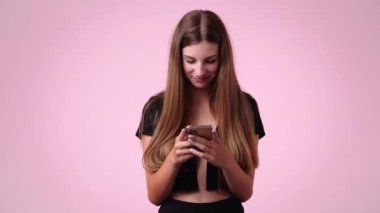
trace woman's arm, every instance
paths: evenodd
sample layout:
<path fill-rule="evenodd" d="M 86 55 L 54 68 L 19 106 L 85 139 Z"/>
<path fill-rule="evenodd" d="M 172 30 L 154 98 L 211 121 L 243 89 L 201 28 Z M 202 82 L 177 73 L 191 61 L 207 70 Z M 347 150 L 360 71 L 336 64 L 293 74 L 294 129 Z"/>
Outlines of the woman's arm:
<path fill-rule="evenodd" d="M 233 157 L 232 159 L 227 161 L 225 165 L 221 167 L 222 170 L 226 181 L 232 193 L 243 202 L 247 201 L 252 195 L 253 193 L 253 187 L 255 171 L 254 167 L 248 174 L 244 171 L 241 168 L 236 161 L 235 161 Z M 258 135 L 255 135 L 253 143 L 258 144 L 259 139 Z"/>
<path fill-rule="evenodd" d="M 146 171 L 146 179 L 147 183 L 148 197 L 149 201 L 156 205 L 159 205 L 171 194 L 174 183 L 181 164 L 183 162 L 187 160 L 193 156 L 189 151 L 188 147 L 189 143 L 186 141 L 184 141 L 185 133 L 183 130 L 180 135 L 176 139 L 175 145 L 174 145 L 172 150 L 170 151 L 163 164 L 156 172 L 152 172 Z M 142 136 L 141 140 L 143 145 L 143 149 L 144 153 L 150 142 L 151 138 L 150 136 Z"/>
<path fill-rule="evenodd" d="M 248 174 L 243 171 L 234 159 L 232 159 L 229 164 L 222 168 L 223 173 L 230 190 L 241 202 L 245 202 L 246 201 L 252 196 L 253 190 L 254 173 L 254 169 Z"/>

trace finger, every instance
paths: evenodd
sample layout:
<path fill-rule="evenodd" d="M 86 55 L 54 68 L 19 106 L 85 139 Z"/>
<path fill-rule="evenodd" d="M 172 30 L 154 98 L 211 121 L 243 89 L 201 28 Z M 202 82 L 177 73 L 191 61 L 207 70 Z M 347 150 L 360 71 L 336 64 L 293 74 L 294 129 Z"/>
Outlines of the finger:
<path fill-rule="evenodd" d="M 187 149 L 178 149 L 175 151 L 177 155 L 186 155 L 191 154 L 192 156 L 192 154 L 189 149 L 190 148 L 185 148 Z"/>
<path fill-rule="evenodd" d="M 194 148 L 190 148 L 189 151 L 193 154 L 199 157 L 203 158 L 205 154 L 204 152 L 199 151 Z"/>
<path fill-rule="evenodd" d="M 194 154 L 190 153 L 190 154 L 183 155 L 180 157 L 179 158 L 180 161 L 183 162 L 187 161 L 188 160 L 193 157 L 194 157 Z"/>
<path fill-rule="evenodd" d="M 195 141 L 203 144 L 207 146 L 209 142 L 210 141 L 202 137 L 195 135 L 189 134 L 188 139 L 190 141 Z"/>
<path fill-rule="evenodd" d="M 202 152 L 207 152 L 208 149 L 206 145 L 205 147 L 205 145 L 195 141 L 190 142 L 191 145 L 196 147 L 197 148 Z"/>
<path fill-rule="evenodd" d="M 209 154 L 204 152 L 199 151 L 193 148 L 188 149 L 190 150 L 190 152 L 196 156 L 201 157 L 199 158 L 203 158 L 207 160 L 211 159 Z"/>
<path fill-rule="evenodd" d="M 217 129 L 213 129 L 212 134 L 212 140 L 215 141 L 219 141 L 219 136 L 216 130 Z"/>
<path fill-rule="evenodd" d="M 188 141 L 179 141 L 181 142 L 177 142 L 175 145 L 176 150 L 177 149 L 181 149 L 188 148 L 192 145 L 192 143 Z"/>
<path fill-rule="evenodd" d="M 181 141 L 185 140 L 186 132 L 184 128 L 183 128 L 177 138 L 179 138 L 177 139 Z"/>

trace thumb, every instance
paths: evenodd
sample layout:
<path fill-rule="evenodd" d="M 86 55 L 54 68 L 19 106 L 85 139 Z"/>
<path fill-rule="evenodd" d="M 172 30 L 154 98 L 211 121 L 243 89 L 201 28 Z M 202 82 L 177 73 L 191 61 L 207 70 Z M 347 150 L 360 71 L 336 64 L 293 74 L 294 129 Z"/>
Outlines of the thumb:
<path fill-rule="evenodd" d="M 182 141 L 185 140 L 186 132 L 184 128 L 183 128 L 180 133 L 178 137 L 178 139 Z"/>

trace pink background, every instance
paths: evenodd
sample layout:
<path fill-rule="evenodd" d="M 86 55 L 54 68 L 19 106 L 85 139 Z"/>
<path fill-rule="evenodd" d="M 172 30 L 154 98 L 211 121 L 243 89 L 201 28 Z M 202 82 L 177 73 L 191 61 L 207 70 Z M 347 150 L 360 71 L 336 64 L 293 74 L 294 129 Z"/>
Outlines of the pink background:
<path fill-rule="evenodd" d="M 35 1 L 5 0 L 0 3 L 0 186 L 0 213 L 38 212 L 42 213 L 85 212 L 101 213 L 106 212 L 153 212 L 157 210 L 147 199 L 144 173 L 141 162 L 142 150 L 135 134 L 145 100 L 165 86 L 169 41 L 176 24 L 185 13 L 193 9 L 210 9 L 219 14 L 227 26 L 233 43 L 238 77 L 242 87 L 257 99 L 267 135 L 260 141 L 261 164 L 256 174 L 253 197 L 244 204 L 247 212 L 309 212 L 313 213 L 328 212 L 380 212 L 380 165 L 376 155 L 380 148 L 378 136 L 380 78 L 380 4 L 379 0 L 265 1 L 144 1 L 55 1 L 39 0 Z"/>

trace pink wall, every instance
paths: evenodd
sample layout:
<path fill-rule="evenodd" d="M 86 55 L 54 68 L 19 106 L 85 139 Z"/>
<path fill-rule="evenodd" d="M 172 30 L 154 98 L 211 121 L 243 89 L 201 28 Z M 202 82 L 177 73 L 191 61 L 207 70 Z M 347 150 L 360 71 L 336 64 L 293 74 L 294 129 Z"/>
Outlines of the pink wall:
<path fill-rule="evenodd" d="M 380 47 L 380 4 L 378 0 L 268 1 L 203 1 L 141 1 L 15 1 L 7 0 L 0 3 L 0 211 L 4 213 L 38 212 L 42 213 L 85 212 L 101 213 L 106 212 L 151 212 L 158 209 L 147 201 L 144 173 L 141 164 L 141 147 L 134 135 L 143 105 L 149 96 L 161 90 L 165 83 L 169 41 L 176 23 L 185 12 L 194 9 L 211 9 L 218 13 L 227 25 L 234 46 L 238 75 L 241 85 L 257 99 L 267 134 L 260 142 L 261 165 L 256 174 L 254 196 L 244 204 L 247 212 L 316 212 L 364 212 L 369 213 L 380 212 L 378 201 L 380 194 L 380 166 L 376 156 L 380 147 L 377 133 L 380 103 L 379 95 Z"/>

